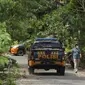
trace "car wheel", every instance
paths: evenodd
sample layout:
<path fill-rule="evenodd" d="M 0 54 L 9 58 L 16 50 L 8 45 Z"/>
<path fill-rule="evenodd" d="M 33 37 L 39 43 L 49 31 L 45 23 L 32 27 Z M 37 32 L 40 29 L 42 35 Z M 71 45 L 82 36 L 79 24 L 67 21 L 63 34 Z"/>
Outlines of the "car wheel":
<path fill-rule="evenodd" d="M 19 56 L 23 56 L 24 55 L 24 51 L 23 50 L 19 50 L 17 54 Z"/>

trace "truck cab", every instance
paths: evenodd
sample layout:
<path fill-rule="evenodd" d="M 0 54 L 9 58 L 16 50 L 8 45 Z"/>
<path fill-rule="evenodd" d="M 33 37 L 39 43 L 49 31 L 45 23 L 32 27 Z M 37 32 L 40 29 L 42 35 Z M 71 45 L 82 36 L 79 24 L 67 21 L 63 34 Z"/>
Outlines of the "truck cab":
<path fill-rule="evenodd" d="M 54 69 L 58 71 L 56 72 L 61 75 L 64 75 L 65 73 L 65 67 L 64 52 L 64 48 L 63 48 L 61 43 L 55 38 L 37 38 L 33 44 L 30 48 L 28 59 L 28 69 L 30 74 L 33 74 L 35 69 L 45 69 L 46 71 L 50 69 Z"/>

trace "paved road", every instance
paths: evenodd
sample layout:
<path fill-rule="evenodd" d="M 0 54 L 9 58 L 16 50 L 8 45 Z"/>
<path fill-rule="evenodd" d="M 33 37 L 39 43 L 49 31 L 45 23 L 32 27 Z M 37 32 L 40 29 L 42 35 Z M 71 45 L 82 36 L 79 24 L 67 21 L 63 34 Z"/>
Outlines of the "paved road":
<path fill-rule="evenodd" d="M 77 74 L 74 73 L 72 69 L 66 69 L 66 73 L 65 76 L 59 76 L 55 74 L 57 72 L 54 70 L 50 70 L 46 72 L 43 70 L 35 70 L 35 74 L 33 75 L 29 75 L 28 71 L 26 71 L 27 73 L 27 78 L 23 78 L 19 79 L 16 81 L 17 85 L 85 85 L 85 76 L 82 72 L 78 72 Z M 22 68 L 26 70 L 27 70 L 27 55 L 23 56 L 10 56 L 15 59 L 16 59 L 19 64 L 21 67 Z"/>

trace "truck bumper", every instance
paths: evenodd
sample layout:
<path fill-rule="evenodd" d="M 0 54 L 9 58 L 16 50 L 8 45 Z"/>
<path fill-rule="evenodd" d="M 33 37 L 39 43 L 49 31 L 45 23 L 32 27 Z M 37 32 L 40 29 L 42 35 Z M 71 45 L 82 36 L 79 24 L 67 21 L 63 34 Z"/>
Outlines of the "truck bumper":
<path fill-rule="evenodd" d="M 49 65 L 45 64 L 41 64 L 39 65 L 35 65 L 31 66 L 32 68 L 37 69 L 58 69 L 60 67 L 64 67 L 66 66 L 57 65 L 47 64 Z"/>

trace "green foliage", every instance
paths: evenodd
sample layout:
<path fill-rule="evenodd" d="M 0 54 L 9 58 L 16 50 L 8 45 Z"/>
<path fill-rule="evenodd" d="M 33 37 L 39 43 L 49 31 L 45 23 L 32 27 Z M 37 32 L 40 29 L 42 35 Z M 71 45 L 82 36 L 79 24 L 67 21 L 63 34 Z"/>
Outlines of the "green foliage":
<path fill-rule="evenodd" d="M 0 85 L 3 85 L 3 81 L 1 79 L 0 81 Z"/>
<path fill-rule="evenodd" d="M 6 57 L 2 56 L 0 56 L 0 71 L 3 71 L 6 66 L 4 66 L 8 64 L 8 59 Z"/>
<path fill-rule="evenodd" d="M 4 65 L 4 63 L 8 64 L 8 59 L 6 57 L 2 56 L 0 56 L 0 65 Z"/>
<path fill-rule="evenodd" d="M 9 72 L 8 72 L 6 80 L 5 85 L 16 85 L 16 79 L 20 77 L 20 73 L 19 68 L 18 69 L 15 65 L 12 69 L 13 70 L 9 70 Z"/>
<path fill-rule="evenodd" d="M 13 79 L 10 78 L 7 82 L 6 85 L 16 85 L 16 84 Z"/>
<path fill-rule="evenodd" d="M 11 40 L 11 38 L 9 34 L 7 33 L 6 28 L 6 24 L 4 23 L 0 23 L 0 53 L 7 51 L 9 47 Z"/>
<path fill-rule="evenodd" d="M 17 78 L 18 78 L 22 77 L 20 75 L 19 68 L 16 66 L 12 67 L 14 68 L 9 68 L 7 72 L 5 73 L 0 73 L 0 85 L 16 85 L 16 82 L 15 82 Z M 4 56 L 1 56 L 3 60 L 3 63 L 5 59 Z M 0 70 L 1 72 L 1 67 Z M 0 59 L 1 61 L 1 57 Z M 0 64 L 1 66 L 1 62 Z M 7 59 L 7 58 L 6 57 L 6 59 Z M 6 62 L 5 61 L 5 63 L 6 63 Z"/>
<path fill-rule="evenodd" d="M 28 39 L 34 38 L 34 36 L 36 36 L 35 28 L 40 28 L 38 29 L 42 28 L 40 26 L 41 21 L 39 22 L 40 21 L 36 21 L 36 19 L 42 16 L 49 11 L 55 7 L 56 7 L 56 6 L 53 0 L 23 0 L 25 1 L 21 0 L 16 1 L 18 0 L 0 0 L 0 22 L 6 22 L 6 24 L 7 28 L 6 28 L 8 33 L 10 34 L 12 39 L 16 41 L 16 40 L 20 41 L 24 41 Z M 32 21 L 33 19 L 33 22 L 36 22 L 34 26 L 33 27 L 32 29 L 30 26 L 30 25 Z"/>
<path fill-rule="evenodd" d="M 16 85 L 16 82 L 15 82 L 17 78 L 21 77 L 20 76 L 20 73 L 18 68 L 16 67 L 11 68 L 13 69 L 9 69 L 8 73 L 4 73 L 2 74 L 1 72 L 0 77 L 0 85 Z"/>
<path fill-rule="evenodd" d="M 60 40 L 61 36 L 64 37 L 64 32 L 66 35 L 65 31 L 66 33 L 66 28 L 63 24 L 62 19 L 60 16 L 58 9 L 57 11 L 53 11 L 49 16 L 48 14 L 44 16 L 43 21 L 45 23 L 45 27 L 44 25 L 46 33 L 49 34 L 54 34 L 58 37 L 56 38 L 59 38 Z"/>

